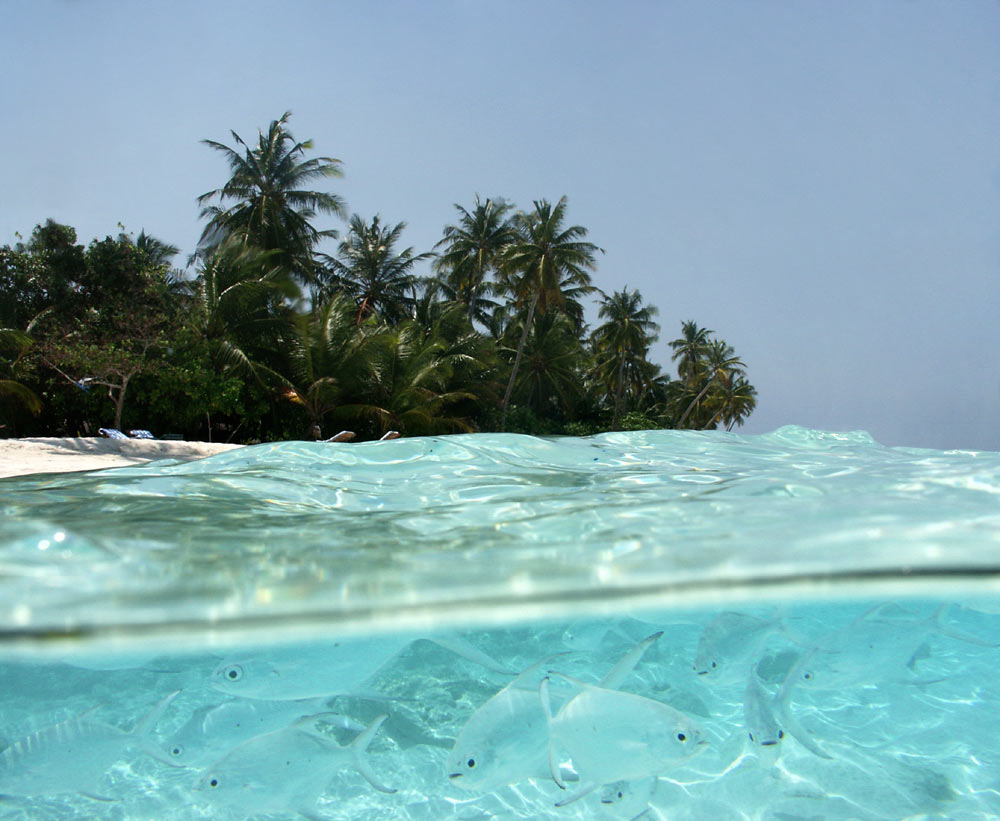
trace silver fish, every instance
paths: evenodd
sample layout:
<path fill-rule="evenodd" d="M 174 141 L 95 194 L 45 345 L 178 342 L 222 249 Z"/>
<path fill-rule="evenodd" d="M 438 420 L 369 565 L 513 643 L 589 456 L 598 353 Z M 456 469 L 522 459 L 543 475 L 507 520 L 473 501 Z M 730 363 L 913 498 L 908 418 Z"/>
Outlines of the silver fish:
<path fill-rule="evenodd" d="M 446 772 L 451 782 L 462 789 L 480 792 L 490 791 L 529 778 L 543 776 L 549 772 L 548 753 L 548 723 L 538 696 L 539 681 L 546 675 L 546 667 L 555 656 L 551 656 L 528 668 L 476 710 L 460 732 L 446 762 Z M 604 686 L 618 686 L 634 668 L 647 648 L 662 635 L 659 631 L 633 646 L 602 680 Z"/>
<path fill-rule="evenodd" d="M 162 699 L 129 732 L 97 720 L 92 717 L 98 706 L 74 718 L 44 728 L 26 736 L 0 752 L 0 793 L 21 796 L 76 793 L 103 800 L 95 791 L 111 766 L 124 757 L 128 747 L 137 747 L 159 758 L 150 736 L 153 728 L 177 693 L 173 692 Z"/>
<path fill-rule="evenodd" d="M 792 666 L 782 686 L 786 692 L 796 687 L 815 690 L 835 690 L 873 683 L 914 680 L 912 672 L 918 653 L 931 635 L 938 635 L 978 646 L 997 647 L 995 643 L 953 630 L 942 622 L 947 605 L 940 606 L 931 617 L 922 619 L 905 614 L 885 617 L 886 606 L 882 605 L 867 611 L 846 627 L 831 632 L 813 646 Z"/>
<path fill-rule="evenodd" d="M 555 806 L 564 806 L 583 797 L 601 786 L 621 780 L 632 781 L 656 776 L 688 760 L 704 749 L 703 731 L 690 717 L 663 703 L 637 695 L 570 680 L 580 690 L 553 715 L 548 693 L 549 681 L 548 677 L 541 682 L 539 693 L 548 722 L 550 739 L 549 755 L 552 777 L 561 788 L 566 789 L 555 762 L 557 749 L 567 753 L 580 777 L 580 788 Z"/>
<path fill-rule="evenodd" d="M 705 626 L 700 634 L 693 666 L 694 671 L 708 680 L 742 680 L 752 659 L 759 655 L 759 650 L 770 635 L 784 628 L 783 616 L 778 615 L 770 619 L 763 619 L 752 615 L 734 612 L 723 612 L 715 617 Z"/>
<path fill-rule="evenodd" d="M 268 652 L 224 661 L 213 673 L 211 683 L 214 688 L 230 695 L 265 700 L 295 700 L 361 693 L 364 684 L 415 639 L 399 636 L 380 636 L 365 638 L 351 638 L 319 644 L 312 648 L 275 648 Z M 452 636 L 434 636 L 430 640 L 494 671 L 509 674 L 506 668 L 462 639 Z"/>
<path fill-rule="evenodd" d="M 270 701 L 237 699 L 218 704 L 199 707 L 182 727 L 171 736 L 164 749 L 170 760 L 180 766 L 199 768 L 218 760 L 227 752 L 250 738 L 288 726 L 304 716 L 320 712 L 327 706 L 325 699 L 310 699 L 298 701 Z M 364 726 L 350 718 L 329 713 L 325 720 L 336 726 L 359 732 L 364 731 Z"/>
<path fill-rule="evenodd" d="M 382 784 L 371 770 L 363 756 L 386 716 L 379 716 L 348 745 L 342 747 L 330 738 L 315 731 L 314 724 L 325 715 L 307 716 L 286 728 L 259 735 L 244 742 L 206 769 L 195 785 L 199 798 L 227 812 L 237 811 L 251 815 L 286 812 L 297 812 L 308 817 L 313 806 L 339 770 L 352 768 L 365 778 L 374 788 L 392 794 L 395 790 Z"/>

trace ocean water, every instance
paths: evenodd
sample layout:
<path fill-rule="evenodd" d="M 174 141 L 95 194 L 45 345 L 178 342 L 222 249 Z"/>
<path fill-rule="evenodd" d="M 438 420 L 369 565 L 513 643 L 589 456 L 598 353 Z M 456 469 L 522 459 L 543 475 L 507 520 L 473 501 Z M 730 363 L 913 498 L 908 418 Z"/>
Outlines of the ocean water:
<path fill-rule="evenodd" d="M 354 444 L 281 443 L 244 448 L 196 462 L 0 480 L 0 818 L 5 819 L 497 819 L 986 819 L 1000 815 L 1000 453 L 884 448 L 864 433 L 833 433 L 790 427 L 763 436 L 663 431 L 607 434 L 583 439 L 469 435 Z"/>

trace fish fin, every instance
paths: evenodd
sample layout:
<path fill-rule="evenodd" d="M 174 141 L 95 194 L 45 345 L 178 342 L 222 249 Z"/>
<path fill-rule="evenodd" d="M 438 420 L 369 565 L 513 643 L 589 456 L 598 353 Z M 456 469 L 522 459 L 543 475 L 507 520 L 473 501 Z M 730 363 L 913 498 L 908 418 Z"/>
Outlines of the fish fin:
<path fill-rule="evenodd" d="M 318 722 L 322 721 L 336 727 L 361 733 L 365 731 L 366 727 L 360 723 L 340 713 L 329 711 L 324 711 L 300 717 L 289 725 L 297 728 L 312 735 L 316 735 L 326 738 L 326 734 L 316 729 L 314 725 Z"/>
<path fill-rule="evenodd" d="M 391 794 L 398 791 L 394 788 L 388 787 L 380 783 L 363 756 L 377 731 L 388 715 L 383 714 L 375 719 L 371 724 L 350 743 L 349 747 L 352 757 L 352 761 L 355 768 L 373 788 L 381 792 Z"/>
<path fill-rule="evenodd" d="M 560 774 L 560 769 L 558 763 L 555 759 L 555 754 L 553 741 L 550 732 L 548 743 L 548 756 L 549 770 L 553 780 L 560 789 L 566 789 L 565 785 Z M 539 687 L 539 694 L 542 708 L 546 718 L 547 723 L 551 725 L 552 717 L 552 712 L 549 691 L 549 684 L 550 678 L 547 676 L 541 680 Z"/>
<path fill-rule="evenodd" d="M 595 687 L 595 685 L 572 677 L 554 670 L 549 670 L 549 676 L 554 676 L 565 681 L 582 690 L 583 689 Z M 608 690 L 612 688 L 604 688 Z"/>
<path fill-rule="evenodd" d="M 534 676 L 538 674 L 539 670 L 553 660 L 559 657 L 573 654 L 575 651 L 562 651 L 548 656 L 524 669 L 508 686 L 519 689 L 533 689 L 538 685 L 533 685 L 529 683 Z"/>
<path fill-rule="evenodd" d="M 129 734 L 134 740 L 135 745 L 145 753 L 154 759 L 173 768 L 184 769 L 190 769 L 186 765 L 175 762 L 165 756 L 153 737 L 152 731 L 170 703 L 182 691 L 178 690 L 169 694 L 154 706 L 136 725 Z"/>
<path fill-rule="evenodd" d="M 138 738 L 142 738 L 149 735 L 172 701 L 181 691 L 176 690 L 166 696 L 157 703 L 135 726 L 129 733 Z"/>
<path fill-rule="evenodd" d="M 632 647 L 604 677 L 600 682 L 599 686 L 609 689 L 615 689 L 621 684 L 638 663 L 647 649 L 664 634 L 662 630 L 647 637 Z"/>
<path fill-rule="evenodd" d="M 102 796 L 98 794 L 87 792 L 81 792 L 79 794 L 92 800 L 104 803 L 116 803 L 120 800 L 112 797 Z"/>
<path fill-rule="evenodd" d="M 977 637 L 954 629 L 948 626 L 943 622 L 943 618 L 950 605 L 946 604 L 942 604 L 935 611 L 931 619 L 933 631 L 943 636 L 966 643 L 974 645 L 993 648 L 1000 647 L 1000 644 L 982 639 Z"/>
<path fill-rule="evenodd" d="M 516 673 L 506 668 L 485 653 L 475 647 L 467 641 L 456 636 L 439 637 L 441 636 L 428 639 L 440 646 L 453 652 L 460 656 L 478 664 L 489 670 L 506 675 L 516 675 Z"/>
<path fill-rule="evenodd" d="M 787 732 L 809 751 L 821 758 L 832 761 L 832 756 L 825 752 L 813 739 L 811 735 L 792 713 L 790 700 L 791 690 L 783 685 L 775 699 L 774 704 L 776 715 L 781 719 L 780 723 Z"/>
<path fill-rule="evenodd" d="M 556 807 L 562 807 L 574 802 L 584 797 L 594 791 L 599 785 L 595 782 L 588 782 L 566 798 L 560 801 L 555 804 Z"/>

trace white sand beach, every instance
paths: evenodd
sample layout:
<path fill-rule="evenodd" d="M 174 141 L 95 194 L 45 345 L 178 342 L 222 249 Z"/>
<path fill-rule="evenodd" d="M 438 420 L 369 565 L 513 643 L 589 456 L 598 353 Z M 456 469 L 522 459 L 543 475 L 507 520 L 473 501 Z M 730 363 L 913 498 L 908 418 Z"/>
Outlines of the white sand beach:
<path fill-rule="evenodd" d="M 0 477 L 6 477 L 42 473 L 82 471 L 139 464 L 159 459 L 172 459 L 191 461 L 235 448 L 241 445 L 218 443 L 132 439 L 118 440 L 102 438 L 24 438 L 20 439 L 0 439 Z"/>

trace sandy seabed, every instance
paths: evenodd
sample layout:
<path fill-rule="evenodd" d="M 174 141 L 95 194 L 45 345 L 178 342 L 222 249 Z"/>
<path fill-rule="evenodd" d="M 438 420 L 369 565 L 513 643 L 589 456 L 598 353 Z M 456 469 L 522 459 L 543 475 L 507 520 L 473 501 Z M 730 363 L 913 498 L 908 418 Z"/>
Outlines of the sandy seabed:
<path fill-rule="evenodd" d="M 195 460 L 235 448 L 241 445 L 218 443 L 130 439 L 120 440 L 101 438 L 40 438 L 0 439 L 0 478 L 38 473 L 51 473 L 94 470 L 140 464 L 158 459 Z"/>

